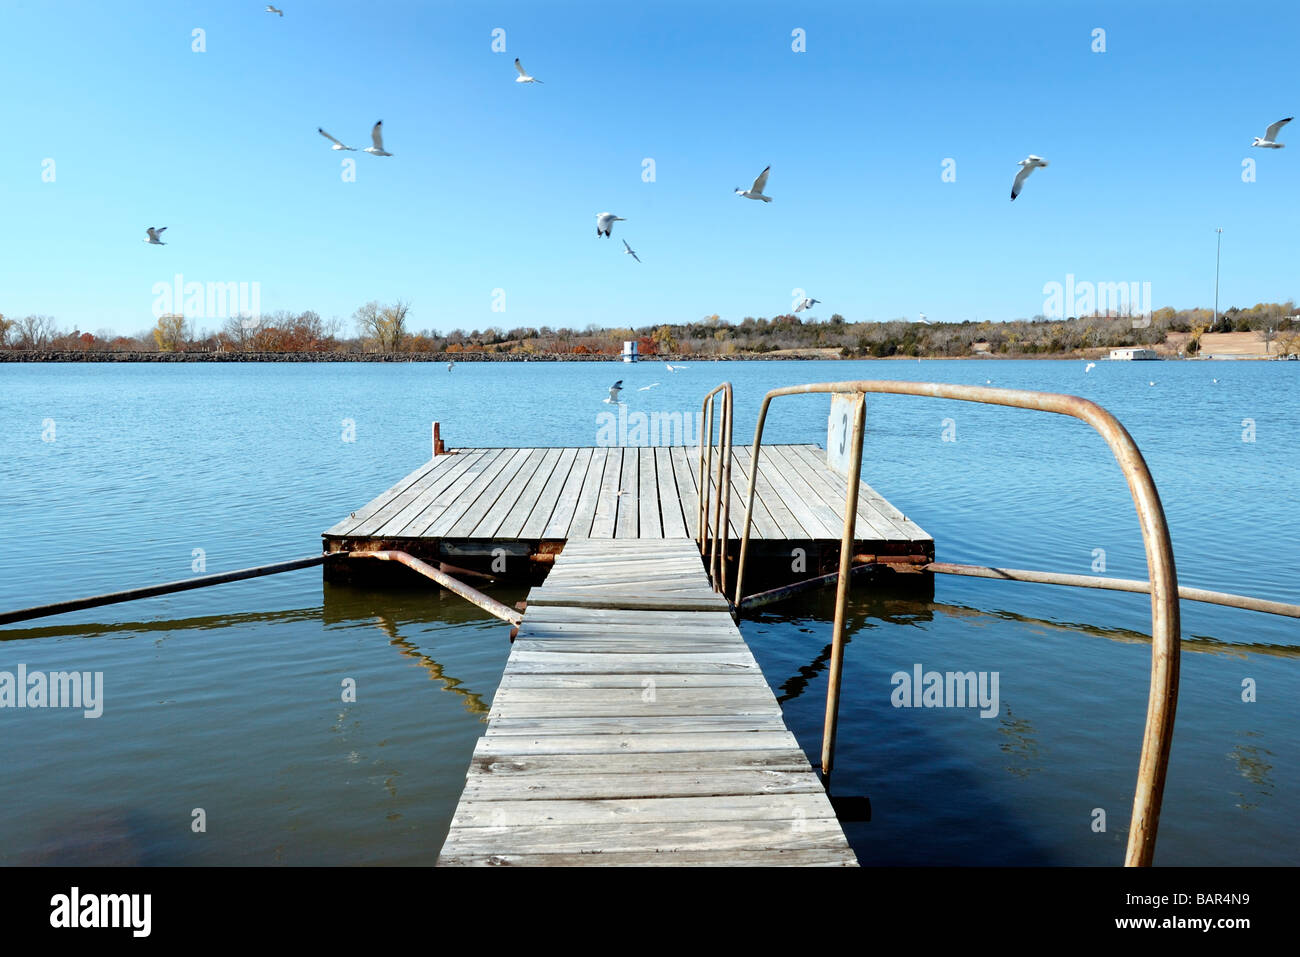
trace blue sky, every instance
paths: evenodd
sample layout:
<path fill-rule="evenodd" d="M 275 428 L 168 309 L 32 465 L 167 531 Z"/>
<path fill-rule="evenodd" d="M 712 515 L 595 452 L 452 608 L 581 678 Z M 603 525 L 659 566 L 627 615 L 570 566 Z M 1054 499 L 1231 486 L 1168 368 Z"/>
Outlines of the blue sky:
<path fill-rule="evenodd" d="M 1250 149 L 1270 122 L 1300 112 L 1299 4 L 1159 2 L 659 3 L 434 3 L 283 0 L 284 18 L 264 13 L 265 2 L 5 2 L 0 18 L 4 145 L 0 152 L 0 313 L 52 315 L 60 326 L 133 332 L 152 326 L 155 282 L 260 282 L 261 311 L 309 309 L 346 319 L 366 300 L 410 300 L 413 328 L 624 325 L 782 314 L 797 286 L 852 321 L 915 317 L 1003 320 L 1039 314 L 1050 281 L 1150 282 L 1155 307 L 1213 304 L 1215 226 L 1223 227 L 1222 304 L 1300 298 L 1296 220 L 1300 207 L 1300 122 L 1289 127 L 1289 150 Z M 381 118 L 391 159 L 355 153 L 356 182 L 348 182 L 317 126 L 358 147 Z M 1009 202 L 1017 162 L 1032 151 L 1051 161 Z M 770 163 L 769 205 L 734 196 Z M 594 215 L 607 210 L 625 217 L 609 240 L 596 238 Z M 163 248 L 142 243 L 147 225 L 168 225 Z M 544 85 L 515 84 L 515 55 Z M 1242 182 L 1242 160 L 1257 161 L 1256 182 Z M 505 29 L 506 53 L 491 51 L 493 29 Z M 793 29 L 806 31 L 806 52 L 791 51 Z M 1091 51 L 1096 27 L 1106 30 L 1106 53 Z M 956 160 L 956 182 L 941 181 L 944 159 Z M 206 53 L 192 52 L 194 28 L 205 30 Z M 43 160 L 54 159 L 55 182 L 42 182 Z M 642 181 L 643 159 L 655 160 L 655 181 Z M 505 312 L 492 312 L 495 289 L 504 290 Z M 626 237 L 643 263 L 620 254 Z"/>

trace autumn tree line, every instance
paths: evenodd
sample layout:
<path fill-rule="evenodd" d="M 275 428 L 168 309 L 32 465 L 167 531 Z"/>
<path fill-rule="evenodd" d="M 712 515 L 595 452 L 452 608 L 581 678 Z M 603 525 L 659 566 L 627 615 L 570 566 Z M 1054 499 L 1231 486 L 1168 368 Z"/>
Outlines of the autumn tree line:
<path fill-rule="evenodd" d="M 631 328 L 492 327 L 444 332 L 414 329 L 410 304 L 401 300 L 387 305 L 373 300 L 357 309 L 348 324 L 336 317 L 327 321 L 314 312 L 282 311 L 227 319 L 217 330 L 201 329 L 182 315 L 165 315 L 136 335 L 61 329 L 52 317 L 40 315 L 12 318 L 0 314 L 0 350 L 59 351 L 286 353 L 396 353 L 454 355 L 461 353 L 618 355 L 627 339 L 637 341 L 640 355 L 697 356 L 737 356 L 821 350 L 819 354 L 846 357 L 954 357 L 987 354 L 1005 356 L 1083 355 L 1125 346 L 1152 346 L 1167 342 L 1170 333 L 1183 333 L 1181 351 L 1194 356 L 1207 332 L 1250 332 L 1266 343 L 1270 354 L 1300 354 L 1300 322 L 1294 301 L 1228 308 L 1216 318 L 1212 310 L 1163 308 L 1142 319 L 1112 315 L 1094 315 L 1053 320 L 1041 316 L 1004 322 L 978 321 L 918 323 L 901 319 L 879 322 L 850 322 L 837 313 L 822 321 L 792 314 L 730 322 L 715 314 L 696 321 Z"/>

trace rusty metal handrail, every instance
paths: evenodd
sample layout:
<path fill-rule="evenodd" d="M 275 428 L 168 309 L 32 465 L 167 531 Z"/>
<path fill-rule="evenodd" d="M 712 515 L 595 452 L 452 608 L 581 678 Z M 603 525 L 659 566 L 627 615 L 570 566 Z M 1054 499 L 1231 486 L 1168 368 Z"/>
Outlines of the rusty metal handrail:
<path fill-rule="evenodd" d="M 1126 478 L 1137 511 L 1147 557 L 1152 611 L 1152 660 L 1147 712 L 1125 860 L 1125 866 L 1148 866 L 1152 863 L 1176 711 L 1179 677 L 1180 622 L 1179 593 L 1172 545 L 1160 498 L 1143 457 L 1129 433 L 1107 410 L 1081 397 L 1050 393 L 951 384 L 865 380 L 800 385 L 772 390 L 765 395 L 756 425 L 735 591 L 736 604 L 740 603 L 762 435 L 769 404 L 775 397 L 800 394 L 875 393 L 941 398 L 1031 409 L 1072 416 L 1090 424 L 1108 444 Z M 848 478 L 822 754 L 823 773 L 829 775 L 833 765 L 843 653 L 843 632 L 860 479 L 865 401 L 857 405 Z"/>
<path fill-rule="evenodd" d="M 930 562 L 920 566 L 920 570 L 941 574 L 1088 588 L 1136 593 L 1151 593 L 1151 582 L 1136 580 L 964 564 Z M 1300 605 L 1179 585 L 1177 590 L 1180 600 L 1213 604 L 1300 619 Z"/>
<path fill-rule="evenodd" d="M 397 562 L 431 579 L 443 587 L 476 605 L 491 614 L 516 626 L 522 624 L 523 616 L 519 611 L 511 608 L 406 552 L 398 550 L 379 550 L 375 551 L 353 551 L 345 553 L 349 559 L 369 558 Z"/>
<path fill-rule="evenodd" d="M 159 584 L 36 606 L 0 613 L 0 625 L 52 616 L 90 608 L 143 599 L 247 579 L 267 576 L 323 564 L 330 557 L 325 552 L 305 558 L 205 575 Z"/>
<path fill-rule="evenodd" d="M 726 594 L 726 563 L 731 492 L 732 434 L 732 409 L 733 391 L 730 382 L 724 382 L 706 394 L 702 402 L 697 495 L 697 541 L 702 555 L 707 554 L 709 575 L 715 590 Z M 713 418 L 715 398 L 720 392 L 723 396 L 718 439 L 719 457 L 716 479 L 713 472 Z M 710 511 L 706 495 L 712 484 L 712 507 Z M 707 434 L 707 465 L 704 440 Z M 721 540 L 719 544 L 719 521 L 721 521 Z M 712 536 L 709 527 L 710 517 L 712 521 Z"/>

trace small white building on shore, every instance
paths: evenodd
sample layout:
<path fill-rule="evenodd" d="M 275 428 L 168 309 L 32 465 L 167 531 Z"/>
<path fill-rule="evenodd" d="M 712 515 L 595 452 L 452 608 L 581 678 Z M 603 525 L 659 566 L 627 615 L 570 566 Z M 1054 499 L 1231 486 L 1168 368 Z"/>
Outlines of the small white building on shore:
<path fill-rule="evenodd" d="M 1151 349 L 1136 347 L 1127 347 L 1112 349 L 1109 356 L 1109 360 L 1154 360 L 1158 359 L 1158 355 L 1156 351 Z"/>
<path fill-rule="evenodd" d="M 639 359 L 638 352 L 638 343 L 634 340 L 629 340 L 623 342 L 623 352 L 622 354 L 624 362 L 635 362 Z"/>

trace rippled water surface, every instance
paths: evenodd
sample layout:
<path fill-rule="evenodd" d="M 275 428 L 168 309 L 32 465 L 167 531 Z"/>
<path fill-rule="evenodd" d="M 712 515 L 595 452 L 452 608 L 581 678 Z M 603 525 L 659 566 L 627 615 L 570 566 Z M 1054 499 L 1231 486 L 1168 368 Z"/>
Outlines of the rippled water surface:
<path fill-rule="evenodd" d="M 0 610 L 189 576 L 200 555 L 209 573 L 316 552 L 322 531 L 428 459 L 430 420 L 440 419 L 448 445 L 594 445 L 607 386 L 623 377 L 629 410 L 691 412 L 707 389 L 727 378 L 736 386 L 737 442 L 748 441 L 764 390 L 798 382 L 875 378 L 974 383 L 1074 393 L 1100 402 L 1124 423 L 1144 451 L 1165 503 L 1182 583 L 1297 602 L 1300 559 L 1300 363 L 1098 363 L 1044 361 L 694 362 L 672 373 L 660 363 L 386 364 L 0 365 L 0 509 L 6 534 L 0 562 Z M 103 671 L 104 712 L 95 720 L 69 710 L 0 709 L 0 863 L 432 864 L 443 839 L 509 648 L 506 627 L 461 600 L 426 589 L 323 585 L 318 568 L 0 628 L 0 671 Z M 1149 601 L 1143 596 L 939 577 L 933 603 L 862 587 L 853 594 L 834 791 L 870 799 L 872 820 L 844 824 L 862 862 L 1116 864 L 1123 856 L 1149 678 Z M 1073 572 L 1145 578 L 1141 537 L 1125 483 L 1103 441 L 1083 423 L 1047 414 L 925 399 L 870 397 L 863 477 L 936 538 L 939 559 Z M 1184 603 L 1182 690 L 1156 860 L 1159 864 L 1297 864 L 1300 649 L 1296 620 Z M 808 754 L 819 752 L 833 594 L 768 607 L 741 627 Z M 926 670 L 998 673 L 999 712 L 893 707 L 891 676 L 920 664 Z M 825 443 L 825 397 L 779 399 L 768 422 L 769 441 Z M 346 678 L 356 681 L 356 702 L 341 700 Z M 508 604 L 525 590 L 493 589 Z M 192 829 L 196 808 L 205 814 L 206 832 Z"/>

